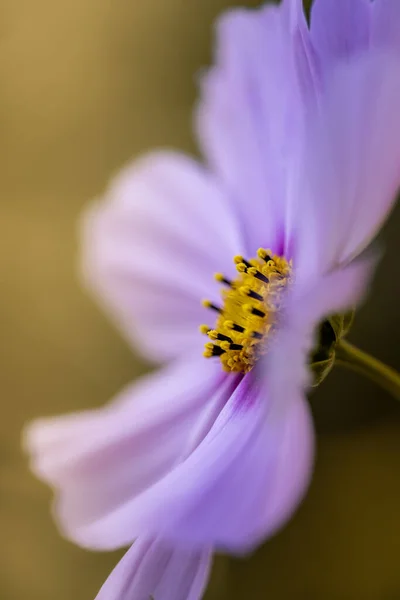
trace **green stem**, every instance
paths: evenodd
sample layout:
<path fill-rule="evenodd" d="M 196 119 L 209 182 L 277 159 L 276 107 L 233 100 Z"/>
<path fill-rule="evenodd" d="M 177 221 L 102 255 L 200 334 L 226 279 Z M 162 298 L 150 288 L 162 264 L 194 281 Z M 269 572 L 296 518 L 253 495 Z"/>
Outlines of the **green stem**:
<path fill-rule="evenodd" d="M 336 347 L 336 363 L 367 377 L 376 383 L 391 394 L 400 401 L 400 374 L 390 367 L 344 340 L 341 340 Z"/>

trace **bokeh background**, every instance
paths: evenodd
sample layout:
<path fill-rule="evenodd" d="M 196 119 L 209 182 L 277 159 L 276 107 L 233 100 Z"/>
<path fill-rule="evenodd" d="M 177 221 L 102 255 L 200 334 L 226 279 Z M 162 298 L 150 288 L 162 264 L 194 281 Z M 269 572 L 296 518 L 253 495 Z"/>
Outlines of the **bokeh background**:
<path fill-rule="evenodd" d="M 121 554 L 98 554 L 81 551 L 59 537 L 49 515 L 50 492 L 30 475 L 20 448 L 20 433 L 24 423 L 35 416 L 98 406 L 112 396 L 122 385 L 150 367 L 135 356 L 81 288 L 76 274 L 77 254 L 77 219 L 87 201 L 102 193 L 109 177 L 130 158 L 154 146 L 170 146 L 196 152 L 191 130 L 191 110 L 196 97 L 195 74 L 211 60 L 212 21 L 224 7 L 238 5 L 256 6 L 254 0 L 0 0 L 0 246 L 0 334 L 1 417 L 0 422 L 0 594 L 1 600 L 91 600 Z M 314 480 L 306 500 L 288 526 L 247 561 L 218 560 L 208 599 L 400 600 L 400 413 L 397 404 L 379 389 L 352 374 L 336 370 L 311 399 L 318 433 L 318 455 Z M 396 211 L 383 234 L 387 253 L 379 269 L 374 290 L 356 320 L 350 339 L 400 370 L 400 292 L 398 258 L 400 249 L 400 210 Z"/>

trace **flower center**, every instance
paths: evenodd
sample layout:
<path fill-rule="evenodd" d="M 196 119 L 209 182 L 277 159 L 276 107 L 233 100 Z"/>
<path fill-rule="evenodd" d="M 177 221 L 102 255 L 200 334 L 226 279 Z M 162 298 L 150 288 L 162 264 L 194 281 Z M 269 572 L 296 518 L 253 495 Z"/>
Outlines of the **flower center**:
<path fill-rule="evenodd" d="M 277 316 L 282 300 L 282 290 L 291 282 L 292 264 L 282 257 L 273 254 L 268 250 L 260 248 L 257 253 L 257 258 L 246 260 L 241 256 L 236 256 L 234 260 L 239 276 L 231 281 L 218 272 L 214 278 L 227 286 L 222 290 L 223 306 L 219 307 L 207 300 L 203 301 L 203 305 L 219 313 L 214 330 L 206 325 L 200 326 L 200 331 L 208 336 L 211 341 L 205 344 L 204 357 L 219 357 L 225 371 L 238 372 L 249 372 L 260 356 L 267 352 L 268 340 L 273 332 Z"/>

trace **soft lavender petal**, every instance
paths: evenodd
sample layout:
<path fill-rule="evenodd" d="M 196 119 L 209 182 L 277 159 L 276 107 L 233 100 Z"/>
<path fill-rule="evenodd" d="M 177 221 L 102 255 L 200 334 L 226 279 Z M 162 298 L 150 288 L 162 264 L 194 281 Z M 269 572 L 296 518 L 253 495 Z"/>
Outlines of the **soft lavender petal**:
<path fill-rule="evenodd" d="M 285 399 L 280 405 L 272 405 L 250 373 L 243 379 L 203 440 L 187 458 L 154 486 L 132 501 L 120 518 L 139 534 L 153 533 L 179 543 L 206 545 L 241 553 L 251 550 L 286 521 L 298 505 L 307 487 L 312 469 L 313 445 L 313 430 L 308 405 L 300 396 Z M 110 515 L 108 527 L 115 526 L 116 515 Z"/>
<path fill-rule="evenodd" d="M 370 42 L 371 4 L 370 0 L 314 0 L 311 12 L 311 36 L 314 47 L 320 58 L 323 68 L 328 69 L 337 61 L 349 60 L 354 55 L 367 49 Z M 380 2 L 385 3 L 385 0 L 377 0 L 376 4 Z"/>
<path fill-rule="evenodd" d="M 167 474 L 182 459 L 183 453 L 190 451 L 208 431 L 229 395 L 234 382 L 221 372 L 219 363 L 196 357 L 193 361 L 184 361 L 149 376 L 129 387 L 111 404 L 105 408 L 66 416 L 39 420 L 28 427 L 25 434 L 25 445 L 31 456 L 31 466 L 36 475 L 51 485 L 56 491 L 56 517 L 64 533 L 79 544 L 93 548 L 110 549 L 131 543 L 138 533 L 130 525 L 130 514 L 125 511 L 130 501 Z"/>
<path fill-rule="evenodd" d="M 200 600 L 208 580 L 211 561 L 211 554 L 209 550 L 185 550 L 176 547 L 172 547 L 162 540 L 144 538 L 136 541 L 116 567 L 100 590 L 95 600 Z"/>
<path fill-rule="evenodd" d="M 306 16 L 304 11 L 303 0 L 282 0 L 281 7 L 283 11 L 286 15 L 291 30 L 293 30 L 300 25 L 301 26 L 307 27 L 307 23 Z"/>
<path fill-rule="evenodd" d="M 335 266 L 347 261 L 367 246 L 391 210 L 400 181 L 400 120 L 398 116 L 398 108 L 400 104 L 400 72 L 397 62 L 392 55 L 373 53 L 342 65 L 335 70 L 327 87 L 320 109 L 309 122 L 308 135 L 303 153 L 303 163 L 299 173 L 298 185 L 292 196 L 293 207 L 287 227 L 294 239 L 296 268 L 307 272 L 311 275 L 329 270 Z"/>
<path fill-rule="evenodd" d="M 267 355 L 257 366 L 264 388 L 277 406 L 285 404 L 288 398 L 302 398 L 312 383 L 312 378 L 309 366 L 310 355 L 316 344 L 316 329 L 325 317 L 342 312 L 359 305 L 368 287 L 375 263 L 373 258 L 362 258 L 344 268 L 324 276 L 305 286 L 295 285 L 287 300 L 286 310 L 281 319 L 280 326 Z"/>
<path fill-rule="evenodd" d="M 305 286 L 294 286 L 293 294 L 290 300 L 287 315 L 290 327 L 295 329 L 299 326 L 306 328 L 318 324 L 328 316 L 345 312 L 350 308 L 358 306 L 367 292 L 379 256 L 370 251 L 367 255 L 357 258 L 346 266 L 333 271 L 312 282 L 308 281 Z"/>
<path fill-rule="evenodd" d="M 371 32 L 372 43 L 377 47 L 395 50 L 400 54 L 400 2 L 397 0 L 374 0 L 371 5 L 372 15 L 372 34 Z"/>
<path fill-rule="evenodd" d="M 202 78 L 202 96 L 197 115 L 197 127 L 200 140 L 211 167 L 223 183 L 238 214 L 246 237 L 248 255 L 254 254 L 256 248 L 263 245 L 281 253 L 284 240 L 284 218 L 286 197 L 291 186 L 291 165 L 298 157 L 298 145 L 301 137 L 305 94 L 311 102 L 315 92 L 313 88 L 317 77 L 301 2 L 287 0 L 278 7 L 269 5 L 257 10 L 233 10 L 222 17 L 218 24 L 216 65 Z"/>
<path fill-rule="evenodd" d="M 276 402 L 284 402 L 287 395 L 300 394 L 310 385 L 311 381 L 308 365 L 309 356 L 316 344 L 316 328 L 326 318 L 334 314 L 342 313 L 359 305 L 367 291 L 376 263 L 376 256 L 356 260 L 344 268 L 338 269 L 311 282 L 304 278 L 305 284 L 295 285 L 288 296 L 286 309 L 281 320 L 279 329 L 269 352 L 264 361 L 261 369 L 266 387 Z M 289 377 L 287 365 L 291 365 Z"/>
<path fill-rule="evenodd" d="M 219 271 L 234 275 L 232 257 L 243 249 L 237 229 L 235 219 L 211 175 L 199 164 L 182 155 L 170 153 L 158 153 L 144 158 L 128 167 L 114 180 L 104 200 L 92 207 L 85 216 L 83 232 L 83 266 L 85 280 L 104 302 L 129 340 L 138 341 L 143 352 L 155 360 L 164 360 L 185 352 L 195 344 L 200 351 L 202 340 L 197 327 L 210 317 L 201 305 L 202 297 L 218 300 L 218 287 L 213 280 L 213 273 Z"/>

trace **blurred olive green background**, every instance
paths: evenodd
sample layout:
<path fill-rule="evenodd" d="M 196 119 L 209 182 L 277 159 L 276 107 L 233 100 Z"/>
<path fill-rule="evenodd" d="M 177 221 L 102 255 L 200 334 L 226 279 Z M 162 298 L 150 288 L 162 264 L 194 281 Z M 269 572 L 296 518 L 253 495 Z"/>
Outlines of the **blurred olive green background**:
<path fill-rule="evenodd" d="M 0 0 L 0 189 L 1 377 L 2 413 L 0 423 L 0 600 L 91 600 L 121 554 L 91 554 L 74 547 L 60 538 L 49 516 L 49 491 L 30 476 L 18 440 L 23 423 L 35 416 L 97 406 L 147 367 L 132 353 L 90 299 L 80 289 L 76 274 L 77 250 L 76 219 L 86 202 L 102 192 L 110 176 L 130 157 L 154 146 L 173 146 L 193 152 L 195 148 L 191 130 L 191 109 L 196 96 L 195 73 L 211 59 L 212 20 L 223 7 L 240 4 L 235 0 Z M 400 600 L 400 413 L 394 401 L 378 389 L 354 375 L 335 371 L 312 399 L 318 433 L 318 454 L 315 475 L 308 497 L 290 524 L 249 561 L 219 560 L 209 595 L 209 599 Z M 368 302 L 358 316 L 350 339 L 400 369 L 399 209 L 384 232 L 387 251 Z M 241 3 L 256 6 L 255 0 Z"/>

